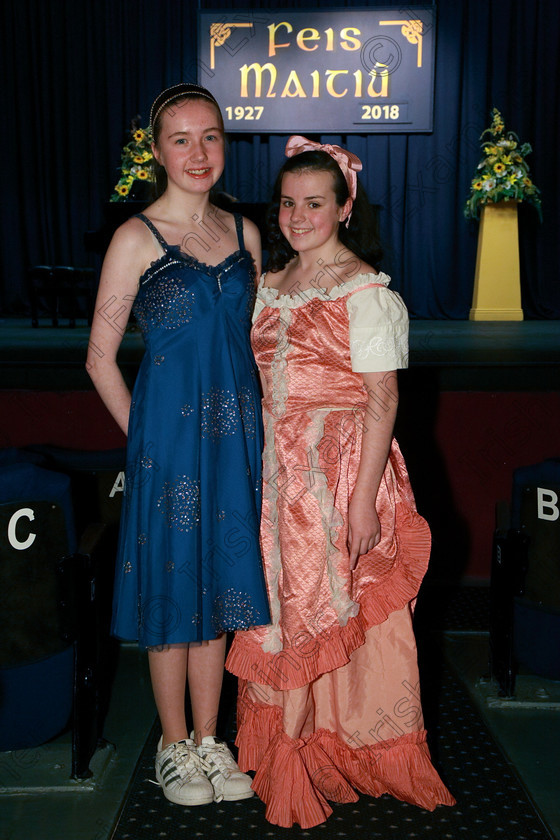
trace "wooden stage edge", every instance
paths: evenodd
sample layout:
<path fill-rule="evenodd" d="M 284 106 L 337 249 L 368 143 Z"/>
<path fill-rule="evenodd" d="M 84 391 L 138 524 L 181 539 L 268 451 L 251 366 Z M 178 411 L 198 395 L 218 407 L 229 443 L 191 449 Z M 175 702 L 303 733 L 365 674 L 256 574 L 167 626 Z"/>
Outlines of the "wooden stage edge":
<path fill-rule="evenodd" d="M 402 373 L 403 385 L 428 376 L 442 390 L 484 390 L 488 391 L 557 390 L 560 385 L 560 320 L 521 321 L 515 322 L 491 321 L 411 320 L 410 325 L 410 368 Z M 61 390 L 89 390 L 92 386 L 84 368 L 89 331 L 87 324 L 82 321 L 73 329 L 63 325 L 53 328 L 46 319 L 33 329 L 28 320 L 5 318 L 0 320 L 0 389 Z M 143 342 L 138 328 L 129 328 L 123 340 L 119 357 L 126 379 L 133 379 L 143 352 Z"/>

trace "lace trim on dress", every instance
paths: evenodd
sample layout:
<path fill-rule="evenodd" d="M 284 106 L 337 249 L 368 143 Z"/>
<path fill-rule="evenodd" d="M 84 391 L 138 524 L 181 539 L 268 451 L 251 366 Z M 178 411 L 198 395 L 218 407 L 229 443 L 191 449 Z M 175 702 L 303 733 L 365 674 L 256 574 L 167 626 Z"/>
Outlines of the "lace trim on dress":
<path fill-rule="evenodd" d="M 273 412 L 276 418 L 284 416 L 289 393 L 289 374 L 287 368 L 288 362 L 287 358 L 290 350 L 289 332 L 289 328 L 291 324 L 292 316 L 288 313 L 281 314 L 278 316 L 277 325 L 276 346 L 274 356 L 271 364 Z"/>
<path fill-rule="evenodd" d="M 326 302 L 331 302 L 369 285 L 377 285 L 388 286 L 391 281 L 389 276 L 381 272 L 377 274 L 369 273 L 360 274 L 348 281 L 334 287 L 329 291 L 319 288 L 312 288 L 304 290 L 296 296 L 285 294 L 280 294 L 278 289 L 264 285 L 265 274 L 262 277 L 257 292 L 257 297 L 262 300 L 265 306 L 295 309 L 300 308 L 317 299 Z"/>
<path fill-rule="evenodd" d="M 326 566 L 331 594 L 331 604 L 337 615 L 340 626 L 346 626 L 349 618 L 357 616 L 359 609 L 359 604 L 351 599 L 346 591 L 345 584 L 349 588 L 348 581 L 344 581 L 335 567 L 340 566 L 341 554 L 336 545 L 338 534 L 344 523 L 342 515 L 335 506 L 333 493 L 328 486 L 327 479 L 319 464 L 319 454 L 324 436 L 325 419 L 332 411 L 328 408 L 321 411 L 314 411 L 310 415 L 309 437 L 306 450 L 311 461 L 307 489 L 317 500 L 325 541 Z"/>
<path fill-rule="evenodd" d="M 269 554 L 270 572 L 268 577 L 269 591 L 269 602 L 271 618 L 271 624 L 267 626 L 262 645 L 264 653 L 275 653 L 282 649 L 282 633 L 280 628 L 281 610 L 279 595 L 279 577 L 281 573 L 281 559 L 279 542 L 276 538 Z M 274 435 L 274 421 L 271 415 L 264 412 L 265 434 L 265 448 L 263 454 L 263 495 L 268 503 L 267 515 L 275 531 L 278 521 L 278 512 L 277 505 L 278 493 L 272 482 L 272 478 L 278 471 Z"/>
<path fill-rule="evenodd" d="M 151 262 L 139 279 L 139 285 L 143 285 L 147 281 L 152 279 L 152 272 L 155 267 L 164 266 L 167 260 L 171 260 L 171 264 L 179 261 L 213 276 L 226 272 L 238 261 L 248 255 L 251 259 L 251 278 L 253 281 L 256 272 L 253 264 L 251 255 L 245 246 L 243 235 L 243 217 L 239 214 L 233 213 L 238 241 L 238 248 L 216 265 L 212 265 L 198 259 L 182 250 L 180 244 L 172 245 L 167 242 L 152 222 L 143 214 L 137 214 L 136 218 L 138 218 L 147 226 L 165 252 Z"/>
<path fill-rule="evenodd" d="M 393 335 L 387 336 L 377 336 L 371 337 L 366 340 L 358 338 L 350 339 L 351 358 L 362 361 L 372 357 L 384 357 L 393 354 L 397 351 L 396 355 L 404 359 L 408 359 L 408 340 L 406 335 L 402 336 L 397 336 Z"/>

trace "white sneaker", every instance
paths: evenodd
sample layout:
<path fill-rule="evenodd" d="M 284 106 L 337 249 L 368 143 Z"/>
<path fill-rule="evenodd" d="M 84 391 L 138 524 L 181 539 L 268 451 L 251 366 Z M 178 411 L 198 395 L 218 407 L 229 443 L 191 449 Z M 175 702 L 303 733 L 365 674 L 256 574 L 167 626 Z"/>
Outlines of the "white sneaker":
<path fill-rule="evenodd" d="M 155 760 L 156 778 L 163 790 L 165 797 L 170 801 L 180 805 L 193 806 L 211 803 L 214 799 L 214 788 L 207 777 L 208 767 L 197 750 L 196 744 L 190 738 L 173 743 L 162 749 L 162 738 L 160 738 Z"/>
<path fill-rule="evenodd" d="M 206 774 L 214 789 L 214 802 L 240 800 L 252 797 L 254 793 L 251 787 L 251 778 L 246 774 L 241 772 L 225 742 L 213 736 L 205 736 L 198 748 L 199 755 L 207 767 Z"/>

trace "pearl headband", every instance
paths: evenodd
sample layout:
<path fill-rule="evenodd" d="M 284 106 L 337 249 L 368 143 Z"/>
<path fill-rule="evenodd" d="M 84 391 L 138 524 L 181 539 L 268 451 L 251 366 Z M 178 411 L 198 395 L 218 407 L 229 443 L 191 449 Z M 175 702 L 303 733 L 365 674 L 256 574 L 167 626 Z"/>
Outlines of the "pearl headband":
<path fill-rule="evenodd" d="M 153 129 L 157 119 L 162 110 L 172 101 L 182 96 L 186 96 L 194 94 L 207 99 L 213 103 L 219 110 L 219 106 L 216 100 L 210 92 L 203 87 L 196 84 L 188 83 L 179 83 L 161 92 L 155 100 L 150 111 L 150 125 Z"/>

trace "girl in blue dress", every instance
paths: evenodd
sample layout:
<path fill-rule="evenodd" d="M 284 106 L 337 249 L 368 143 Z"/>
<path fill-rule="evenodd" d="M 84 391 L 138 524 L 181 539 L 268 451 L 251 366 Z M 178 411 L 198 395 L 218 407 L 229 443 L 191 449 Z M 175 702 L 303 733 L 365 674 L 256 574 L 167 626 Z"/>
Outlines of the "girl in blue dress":
<path fill-rule="evenodd" d="M 88 354 L 88 371 L 105 405 L 128 438 L 126 482 L 115 581 L 113 632 L 118 638 L 135 639 L 148 650 L 151 679 L 162 730 L 156 758 L 156 776 L 168 800 L 188 806 L 251 797 L 250 777 L 240 772 L 226 745 L 214 736 L 222 681 L 227 631 L 250 628 L 270 621 L 258 542 L 262 435 L 259 386 L 249 338 L 256 279 L 260 272 L 260 238 L 255 224 L 211 205 L 210 192 L 224 169 L 224 130 L 220 108 L 210 92 L 196 85 L 181 83 L 160 93 L 150 113 L 160 197 L 143 212 L 117 229 L 104 260 Z M 146 349 L 131 396 L 117 365 L 116 356 L 131 310 L 142 331 Z M 188 684 L 195 731 L 188 733 L 185 712 L 185 691 Z"/>

